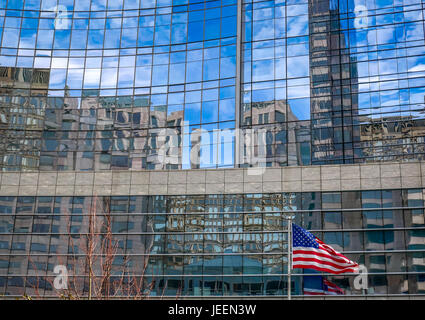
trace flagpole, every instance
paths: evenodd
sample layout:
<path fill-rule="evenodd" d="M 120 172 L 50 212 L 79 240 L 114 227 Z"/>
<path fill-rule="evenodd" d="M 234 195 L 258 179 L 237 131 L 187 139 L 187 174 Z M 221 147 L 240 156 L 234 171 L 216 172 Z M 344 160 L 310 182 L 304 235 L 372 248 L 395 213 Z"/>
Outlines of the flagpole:
<path fill-rule="evenodd" d="M 288 220 L 288 300 L 291 300 L 291 278 L 292 260 L 292 252 L 291 254 L 292 248 L 292 216 L 287 216 Z"/>

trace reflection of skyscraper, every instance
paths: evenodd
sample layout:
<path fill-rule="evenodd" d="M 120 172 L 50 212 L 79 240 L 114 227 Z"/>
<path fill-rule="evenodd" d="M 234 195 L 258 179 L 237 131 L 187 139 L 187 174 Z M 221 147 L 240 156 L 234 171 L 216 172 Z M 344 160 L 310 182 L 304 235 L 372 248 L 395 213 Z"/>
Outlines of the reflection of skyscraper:
<path fill-rule="evenodd" d="M 333 8 L 330 0 L 309 0 L 310 38 L 311 99 L 312 164 L 349 163 L 354 163 L 353 143 L 358 141 L 358 130 L 355 126 L 358 115 L 356 62 L 350 55 L 347 31 L 341 31 L 339 12 L 338 8 Z"/>

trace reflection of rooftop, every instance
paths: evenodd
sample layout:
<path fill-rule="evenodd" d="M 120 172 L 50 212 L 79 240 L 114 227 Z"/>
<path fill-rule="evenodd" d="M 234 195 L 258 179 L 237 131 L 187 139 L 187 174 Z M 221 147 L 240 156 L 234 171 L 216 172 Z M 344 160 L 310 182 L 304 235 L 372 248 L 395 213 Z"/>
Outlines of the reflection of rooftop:
<path fill-rule="evenodd" d="M 271 101 L 253 102 L 249 104 L 245 104 L 242 108 L 242 116 L 244 124 L 249 125 L 247 124 L 257 125 L 273 123 L 277 122 L 296 121 L 300 121 L 294 114 L 290 106 L 286 100 L 280 99 L 282 100 Z"/>
<path fill-rule="evenodd" d="M 46 69 L 16 68 L 9 67 L 0 67 L 0 93 L 5 94 L 3 93 L 13 94 L 23 89 L 30 89 L 36 90 L 37 94 L 43 96 L 47 96 L 47 92 L 50 74 L 50 70 Z"/>

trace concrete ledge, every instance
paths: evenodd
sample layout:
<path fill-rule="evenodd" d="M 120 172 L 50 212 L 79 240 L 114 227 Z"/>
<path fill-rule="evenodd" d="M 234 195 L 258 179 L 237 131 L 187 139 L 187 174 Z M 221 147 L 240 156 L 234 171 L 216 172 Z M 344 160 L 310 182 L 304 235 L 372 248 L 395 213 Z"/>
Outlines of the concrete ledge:
<path fill-rule="evenodd" d="M 85 171 L 73 172 L 52 171 L 30 172 L 0 172 L 0 196 L 49 196 L 126 195 L 177 195 L 263 193 L 298 192 L 319 192 L 393 189 L 424 188 L 425 174 L 425 162 L 383 162 L 379 163 L 344 165 L 328 165 L 300 167 L 265 168 L 259 176 L 255 174 L 247 168 L 183 170 L 145 171 L 103 171 L 89 172 Z"/>

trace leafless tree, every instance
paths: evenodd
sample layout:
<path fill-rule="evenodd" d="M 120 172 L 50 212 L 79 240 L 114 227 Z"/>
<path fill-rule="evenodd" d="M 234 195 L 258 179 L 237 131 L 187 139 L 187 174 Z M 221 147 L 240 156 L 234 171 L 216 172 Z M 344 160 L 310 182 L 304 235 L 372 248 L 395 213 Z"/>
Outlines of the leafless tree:
<path fill-rule="evenodd" d="M 105 213 L 97 214 L 97 205 L 98 198 L 94 196 L 90 209 L 82 223 L 87 230 L 86 234 L 81 232 L 78 242 L 78 247 L 81 254 L 73 252 L 62 262 L 59 255 L 57 263 L 70 266 L 72 270 L 67 276 L 67 289 L 56 289 L 54 285 L 55 275 L 44 277 L 53 289 L 57 298 L 65 299 L 148 299 L 154 286 L 154 275 L 149 278 L 153 279 L 149 284 L 145 275 L 148 267 L 149 255 L 145 255 L 142 265 L 139 270 L 130 267 L 130 260 L 128 256 L 118 253 L 118 241 L 114 236 L 112 228 L 112 216 L 108 207 L 104 208 Z M 67 247 L 75 248 L 75 241 L 71 229 L 71 222 L 68 214 L 67 228 L 68 232 L 62 241 L 67 242 Z M 23 299 L 44 299 L 43 295 L 39 291 L 40 277 L 36 277 L 37 281 L 32 285 L 34 296 L 23 295 Z M 123 260 L 118 268 L 114 267 L 114 259 L 122 256 Z M 145 250 L 148 254 L 152 248 L 152 241 Z M 30 264 L 31 259 L 29 254 Z"/>

